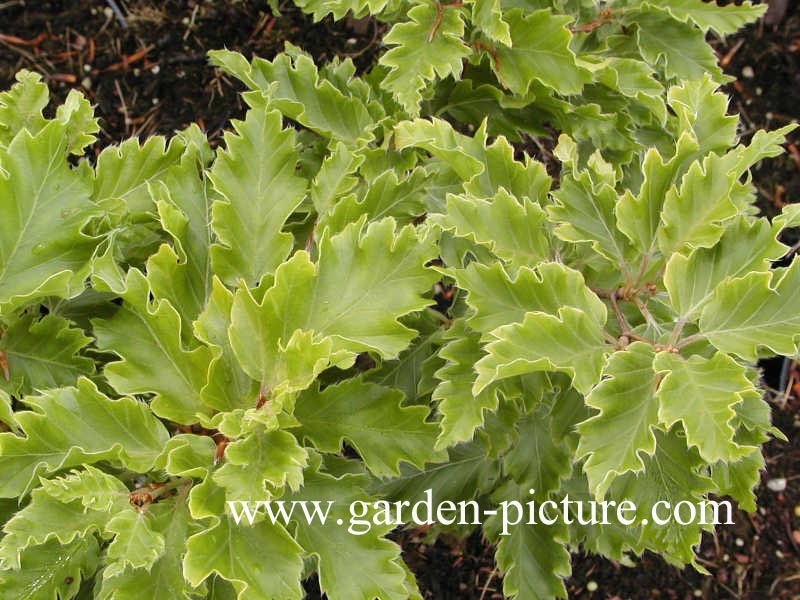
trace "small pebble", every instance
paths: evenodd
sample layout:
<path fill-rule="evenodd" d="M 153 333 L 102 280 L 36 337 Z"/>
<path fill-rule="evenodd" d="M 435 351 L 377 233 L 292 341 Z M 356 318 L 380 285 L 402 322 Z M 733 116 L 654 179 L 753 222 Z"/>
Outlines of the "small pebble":
<path fill-rule="evenodd" d="M 598 588 L 598 584 L 594 581 L 589 581 L 586 586 L 586 590 L 590 592 L 596 592 Z"/>
<path fill-rule="evenodd" d="M 157 75 L 160 71 L 160 66 L 158 65 L 154 65 L 151 69 L 151 73 L 155 75 Z"/>
<path fill-rule="evenodd" d="M 90 90 L 92 86 L 92 80 L 88 77 L 86 77 L 82 79 L 81 83 L 82 87 L 88 90 Z"/>
<path fill-rule="evenodd" d="M 744 545 L 744 541 L 740 538 L 736 538 L 735 541 L 735 545 L 738 547 L 743 547 Z"/>
<path fill-rule="evenodd" d="M 701 589 L 695 589 L 693 593 L 694 596 L 698 598 L 702 597 L 703 595 L 703 593 Z"/>
<path fill-rule="evenodd" d="M 784 478 L 776 478 L 770 479 L 767 483 L 767 487 L 774 492 L 781 492 L 785 490 L 787 486 L 787 480 Z"/>
<path fill-rule="evenodd" d="M 104 7 L 102 11 L 104 15 L 107 19 L 112 19 L 114 16 L 114 10 L 109 7 Z"/>
<path fill-rule="evenodd" d="M 755 75 L 753 68 L 750 66 L 744 66 L 741 71 L 742 76 L 748 79 L 752 79 Z"/>
<path fill-rule="evenodd" d="M 89 72 L 92 70 L 92 65 L 88 64 L 84 64 L 83 68 L 84 72 L 88 73 Z"/>

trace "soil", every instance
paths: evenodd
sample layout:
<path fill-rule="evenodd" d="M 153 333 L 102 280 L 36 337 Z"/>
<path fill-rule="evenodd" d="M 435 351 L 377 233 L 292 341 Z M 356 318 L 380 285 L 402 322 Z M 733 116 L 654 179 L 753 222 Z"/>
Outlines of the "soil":
<path fill-rule="evenodd" d="M 0 90 L 9 87 L 17 70 L 27 68 L 42 72 L 60 101 L 73 86 L 84 90 L 102 118 L 101 146 L 132 136 L 167 135 L 196 121 L 216 144 L 231 118 L 241 118 L 244 111 L 237 93 L 240 86 L 206 64 L 206 51 L 223 47 L 271 59 L 288 41 L 305 49 L 319 62 L 338 56 L 351 56 L 359 69 L 366 69 L 381 50 L 382 27 L 369 19 L 314 23 L 291 6 L 283 7 L 277 19 L 261 1 L 119 1 L 122 20 L 101 0 L 36 1 L 0 0 Z M 758 489 L 759 509 L 755 514 L 736 513 L 734 526 L 719 526 L 715 536 L 706 536 L 699 552 L 700 561 L 712 575 L 708 577 L 671 567 L 656 555 L 645 554 L 632 569 L 601 558 L 578 554 L 573 558 L 573 573 L 566 583 L 570 599 L 740 599 L 745 600 L 800 599 L 800 373 L 794 363 L 778 358 L 763 364 L 775 425 L 789 438 L 788 443 L 773 440 L 764 447 L 767 466 Z M 742 114 L 744 139 L 758 128 L 776 128 L 800 118 L 800 2 L 772 0 L 778 9 L 770 24 L 762 22 L 726 39 L 710 38 L 727 72 L 737 79 L 726 88 L 731 95 L 731 110 Z M 443 538 L 428 544 L 415 530 L 395 533 L 425 597 L 440 600 L 501 598 L 502 579 L 493 562 L 493 550 L 477 533 L 465 540 Z M 800 132 L 791 133 L 785 155 L 763 163 L 753 172 L 761 210 L 771 217 L 787 202 L 800 202 Z M 766 482 L 785 477 L 786 489 L 772 492 Z M 307 581 L 308 599 L 320 598 L 315 580 Z M 785 242 L 795 244 L 797 232 L 787 232 Z"/>

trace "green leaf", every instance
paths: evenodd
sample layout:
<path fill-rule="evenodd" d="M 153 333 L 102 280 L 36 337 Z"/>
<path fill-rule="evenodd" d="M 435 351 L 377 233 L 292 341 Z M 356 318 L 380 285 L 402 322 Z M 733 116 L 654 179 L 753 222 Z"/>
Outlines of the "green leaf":
<path fill-rule="evenodd" d="M 167 299 L 182 317 L 184 331 L 190 332 L 192 322 L 204 308 L 211 289 L 212 272 L 210 259 L 211 231 L 209 227 L 210 205 L 207 183 L 199 173 L 194 157 L 187 156 L 181 164 L 172 168 L 158 185 L 151 186 L 151 191 L 157 207 L 162 226 L 173 238 L 174 249 L 164 244 L 147 262 L 147 271 L 154 295 L 160 299 Z"/>
<path fill-rule="evenodd" d="M 425 150 L 443 161 L 460 177 L 466 181 L 481 173 L 485 168 L 481 159 L 485 151 L 485 131 L 482 127 L 476 132 L 474 138 L 456 132 L 447 121 L 437 118 L 430 120 L 418 118 L 412 121 L 403 121 L 394 126 L 394 144 L 399 151 L 409 147 L 417 147 Z"/>
<path fill-rule="evenodd" d="M 301 424 L 297 434 L 300 438 L 307 437 L 322 452 L 337 452 L 345 439 L 354 447 L 372 473 L 380 477 L 399 474 L 398 463 L 402 460 L 421 468 L 428 462 L 440 460 L 441 456 L 432 450 L 439 431 L 437 424 L 426 422 L 429 410 L 422 406 L 402 407 L 403 394 L 396 390 L 354 379 L 327 388 L 321 392 L 317 389 L 312 389 L 304 393 L 298 398 L 294 414 Z"/>
<path fill-rule="evenodd" d="M 290 260 L 279 267 L 274 284 L 266 293 L 260 305 L 245 287 L 238 290 L 233 300 L 229 332 L 230 343 L 241 367 L 248 376 L 259 382 L 261 394 L 270 399 L 308 387 L 320 372 L 327 367 L 332 355 L 332 341 L 328 339 L 316 339 L 313 331 L 299 329 L 304 325 L 298 314 L 302 309 L 299 301 L 294 307 L 289 303 L 312 296 L 315 276 L 314 265 L 308 261 L 308 255 L 300 251 Z"/>
<path fill-rule="evenodd" d="M 553 194 L 557 203 L 547 208 L 550 219 L 559 225 L 554 232 L 561 239 L 568 242 L 591 242 L 594 249 L 618 265 L 624 265 L 629 251 L 629 242 L 617 226 L 614 212 L 618 199 L 615 189 L 606 183 L 594 185 L 589 174 L 584 172 L 576 177 L 570 176 L 562 178 L 560 189 Z"/>
<path fill-rule="evenodd" d="M 563 579 L 571 573 L 569 554 L 565 546 L 568 536 L 565 524 L 559 521 L 552 525 L 522 523 L 516 526 L 510 527 L 507 535 L 501 535 L 502 527 L 499 517 L 495 516 L 487 520 L 486 527 L 493 539 L 498 540 L 495 557 L 499 568 L 503 571 L 503 592 L 507 597 L 522 600 L 544 600 L 557 597 L 567 597 Z M 528 490 L 515 489 L 517 497 L 509 499 L 524 503 L 530 500 L 530 495 L 524 494 Z"/>
<path fill-rule="evenodd" d="M 516 424 L 517 440 L 503 457 L 504 469 L 522 488 L 536 490 L 532 497 L 547 498 L 550 493 L 559 490 L 561 480 L 569 476 L 571 469 L 571 453 L 562 440 L 555 440 L 552 419 L 547 413 L 547 409 L 543 408 L 525 415 Z"/>
<path fill-rule="evenodd" d="M 216 274 L 227 284 L 236 285 L 242 278 L 250 285 L 256 285 L 265 274 L 272 273 L 292 250 L 292 236 L 282 230 L 286 220 L 303 200 L 307 184 L 304 179 L 295 175 L 295 169 L 299 156 L 296 145 L 294 129 L 283 129 L 280 112 L 264 107 L 257 107 L 248 111 L 244 121 L 234 121 L 235 134 L 225 133 L 226 150 L 219 153 L 209 175 L 215 190 L 224 198 L 212 204 L 212 226 L 220 241 L 211 248 L 212 265 Z"/>
<path fill-rule="evenodd" d="M 135 569 L 127 567 L 123 572 L 113 568 L 110 574 L 107 568 L 95 594 L 98 600 L 139 600 L 144 597 L 149 598 L 168 598 L 178 600 L 192 600 L 198 598 L 198 591 L 192 589 L 184 575 L 183 557 L 187 550 L 187 538 L 199 528 L 191 519 L 185 502 L 167 500 L 148 505 L 147 510 L 150 517 L 149 524 L 153 533 L 161 536 L 164 541 L 164 550 L 158 559 L 148 568 L 143 567 Z"/>
<path fill-rule="evenodd" d="M 712 297 L 717 286 L 727 279 L 745 276 L 752 272 L 764 272 L 769 270 L 772 261 L 780 259 L 788 249 L 776 239 L 776 231 L 764 218 L 752 222 L 740 217 L 725 230 L 718 244 L 710 248 L 696 248 L 689 255 L 675 254 L 669 259 L 665 269 L 664 282 L 669 294 L 671 304 L 683 319 L 695 319 L 703 305 Z"/>
<path fill-rule="evenodd" d="M 668 12 L 681 21 L 691 20 L 704 30 L 713 29 L 719 36 L 733 33 L 745 25 L 755 21 L 763 15 L 767 8 L 767 4 L 754 5 L 748 0 L 739 5 L 732 4 L 720 6 L 715 3 L 709 3 L 702 0 L 672 0 L 664 6 Z"/>
<path fill-rule="evenodd" d="M 439 402 L 438 410 L 442 415 L 441 432 L 436 441 L 436 448 L 440 449 L 471 440 L 476 429 L 484 424 L 485 410 L 496 410 L 498 406 L 497 390 L 489 388 L 474 396 L 472 391 L 477 375 L 473 367 L 483 355 L 479 335 L 472 334 L 454 338 L 441 348 L 438 355 L 448 362 L 435 373 L 440 382 L 432 394 L 432 399 Z"/>
<path fill-rule="evenodd" d="M 44 474 L 85 463 L 94 463 L 106 460 L 118 460 L 135 472 L 147 472 L 169 436 L 166 429 L 152 414 L 148 405 L 128 397 L 112 400 L 100 393 L 90 381 L 80 378 L 76 387 L 63 388 L 46 392 L 39 396 L 27 396 L 24 401 L 35 410 L 15 412 L 15 418 L 26 437 L 20 437 L 13 433 L 0 433 L 0 497 L 14 497 L 24 494 L 37 474 Z"/>
<path fill-rule="evenodd" d="M 698 151 L 697 142 L 688 134 L 683 134 L 677 142 L 675 155 L 666 162 L 656 148 L 650 148 L 646 153 L 642 165 L 643 181 L 637 195 L 628 192 L 620 197 L 614 208 L 618 227 L 631 241 L 641 253 L 653 253 L 657 244 L 657 232 L 661 222 L 661 215 L 666 195 L 672 188 L 686 161 Z"/>
<path fill-rule="evenodd" d="M 25 315 L 3 332 L 0 338 L 0 352 L 5 352 L 9 377 L 7 382 L 4 377 L 0 377 L 0 388 L 16 395 L 30 394 L 34 391 L 63 386 L 74 385 L 80 375 L 91 375 L 94 371 L 94 360 L 78 354 L 91 340 L 79 329 L 70 327 L 70 322 L 57 316 L 50 314 L 40 319 L 33 315 Z"/>
<path fill-rule="evenodd" d="M 16 571 L 0 571 L 0 593 L 5 598 L 12 598 L 16 600 L 51 600 L 55 598 L 72 598 L 79 592 L 82 580 L 89 580 L 97 569 L 100 563 L 98 543 L 94 537 L 77 539 L 68 545 L 62 545 L 56 540 L 49 541 L 45 544 L 28 548 L 21 555 L 21 568 Z"/>
<path fill-rule="evenodd" d="M 75 296 L 83 289 L 83 281 L 88 272 L 88 263 L 97 242 L 80 232 L 95 210 L 90 198 L 90 170 L 84 162 L 75 170 L 67 162 L 68 141 L 63 123 L 53 120 L 33 137 L 26 130 L 16 136 L 6 148 L 0 148 L 0 271 L 0 307 L 4 310 L 47 295 L 66 297 Z"/>
<path fill-rule="evenodd" d="M 30 547 L 44 543 L 51 539 L 57 539 L 62 545 L 66 545 L 77 539 L 88 537 L 94 532 L 103 530 L 109 518 L 109 514 L 104 511 L 88 509 L 78 499 L 68 503 L 63 503 L 50 496 L 41 487 L 33 491 L 29 504 L 15 514 L 3 527 L 4 536 L 0 542 L 0 565 L 6 569 L 19 569 L 22 552 Z"/>
<path fill-rule="evenodd" d="M 194 535 L 187 541 L 187 551 L 183 563 L 184 575 L 194 587 L 215 573 L 232 583 L 240 600 L 248 598 L 280 598 L 288 600 L 303 598 L 300 580 L 303 565 L 301 554 L 303 550 L 281 525 L 261 521 L 251 526 L 233 523 L 231 518 L 224 515 L 216 526 Z"/>
<path fill-rule="evenodd" d="M 423 169 L 416 169 L 401 179 L 393 169 L 385 171 L 369 183 L 368 187 L 358 196 L 352 194 L 339 200 L 330 212 L 319 220 L 317 231 L 328 230 L 331 234 L 342 230 L 346 225 L 358 221 L 363 215 L 367 215 L 369 221 L 376 221 L 386 217 L 394 217 L 401 225 L 413 223 L 415 219 L 426 212 L 424 197 L 429 177 Z"/>
<path fill-rule="evenodd" d="M 685 431 L 687 445 L 697 447 L 701 456 L 710 463 L 722 460 L 733 462 L 752 451 L 751 446 L 741 446 L 733 440 L 734 430 L 731 424 L 735 414 L 732 406 L 741 402 L 745 394 L 757 392 L 752 382 L 747 379 L 745 367 L 738 364 L 728 355 L 717 353 L 709 359 L 696 355 L 687 360 L 678 355 L 660 351 L 656 356 L 653 366 L 663 377 L 657 392 L 659 403 L 659 420 L 668 427 L 681 420 Z"/>
<path fill-rule="evenodd" d="M 97 203 L 107 203 L 111 200 L 121 200 L 131 213 L 154 212 L 153 201 L 148 190 L 148 186 L 163 180 L 173 165 L 177 164 L 185 147 L 178 136 L 174 137 L 168 146 L 162 136 L 151 136 L 142 145 L 136 137 L 123 141 L 119 146 L 110 146 L 104 149 L 97 158 L 96 175 L 92 197 Z"/>
<path fill-rule="evenodd" d="M 424 311 L 413 316 L 408 322 L 419 334 L 410 347 L 399 355 L 398 359 L 383 361 L 380 366 L 368 372 L 365 376 L 366 380 L 388 387 L 398 389 L 404 393 L 406 404 L 417 404 L 418 400 L 430 394 L 437 385 L 434 375 L 435 370 L 444 362 L 436 356 L 435 351 L 440 345 L 444 331 L 444 324 L 433 311 Z"/>
<path fill-rule="evenodd" d="M 207 305 L 194 324 L 195 335 L 213 349 L 215 356 L 209 366 L 207 384 L 201 391 L 202 400 L 211 407 L 222 412 L 254 406 L 259 394 L 259 383 L 248 376 L 237 359 L 229 338 L 229 329 L 231 325 L 231 314 L 234 296 L 215 276 L 212 281 L 212 288 Z M 252 356 L 248 351 L 246 357 Z"/>
<path fill-rule="evenodd" d="M 497 61 L 492 64 L 502 85 L 516 94 L 523 95 L 528 92 L 532 81 L 536 80 L 562 94 L 568 95 L 580 93 L 583 85 L 589 81 L 589 73 L 577 65 L 575 55 L 569 47 L 572 36 L 566 26 L 572 19 L 564 15 L 556 15 L 549 9 L 536 10 L 526 15 L 518 8 L 506 12 L 504 16 L 510 27 L 511 45 L 499 45 L 496 50 Z"/>
<path fill-rule="evenodd" d="M 624 350 L 613 353 L 604 369 L 604 378 L 586 397 L 586 404 L 601 411 L 577 426 L 580 440 L 576 454 L 579 458 L 588 456 L 583 467 L 588 479 L 590 489 L 598 499 L 602 499 L 616 476 L 629 471 L 640 472 L 644 467 L 643 456 L 655 453 L 655 438 L 653 430 L 658 424 L 658 403 L 655 394 L 658 381 L 653 366 L 655 353 L 651 346 L 642 342 L 634 342 Z"/>
<path fill-rule="evenodd" d="M 165 540 L 161 533 L 153 530 L 151 523 L 153 519 L 149 513 L 136 510 L 129 506 L 126 510 L 119 512 L 106 524 L 106 530 L 114 535 L 114 539 L 107 548 L 106 557 L 109 564 L 104 571 L 104 577 L 111 577 L 122 573 L 125 568 L 136 569 L 141 568 L 149 570 L 165 551 Z"/>
<path fill-rule="evenodd" d="M 515 148 L 504 137 L 499 137 L 488 146 L 482 128 L 475 135 L 474 141 L 481 141 L 482 147 L 476 148 L 477 152 L 473 151 L 475 157 L 480 159 L 484 164 L 479 173 L 464 185 L 464 190 L 468 195 L 480 198 L 489 198 L 497 196 L 501 191 L 508 193 L 524 204 L 526 199 L 541 205 L 546 203 L 552 182 L 542 163 L 525 156 L 522 160 L 517 160 Z"/>
<path fill-rule="evenodd" d="M 599 381 L 607 350 L 601 324 L 593 320 L 584 311 L 567 306 L 559 309 L 558 316 L 537 312 L 527 313 L 522 323 L 515 323 L 499 327 L 490 333 L 496 339 L 485 346 L 486 355 L 475 366 L 478 376 L 473 388 L 473 394 L 479 393 L 494 381 L 511 376 L 540 371 L 559 371 L 567 373 L 572 378 L 574 387 L 584 394 Z"/>
<path fill-rule="evenodd" d="M 79 90 L 71 90 L 63 104 L 56 109 L 56 120 L 62 124 L 66 134 L 67 150 L 69 154 L 80 156 L 85 152 L 86 147 L 92 144 L 97 140 L 94 134 L 100 131 L 98 120 L 94 116 L 94 109 L 86 97 Z"/>
<path fill-rule="evenodd" d="M 405 600 L 409 597 L 405 571 L 401 566 L 400 547 L 383 537 L 394 525 L 374 524 L 369 513 L 365 513 L 365 520 L 369 520 L 370 529 L 366 531 L 360 526 L 351 522 L 350 506 L 359 507 L 361 502 L 370 504 L 375 501 L 361 491 L 367 484 L 365 476 L 347 475 L 337 478 L 311 469 L 307 474 L 305 483 L 301 491 L 285 498 L 290 501 L 295 500 L 318 501 L 322 499 L 333 502 L 326 521 L 323 525 L 316 520 L 294 519 L 295 538 L 303 547 L 308 555 L 316 556 L 321 590 L 331 600 L 346 600 L 358 598 L 382 598 L 388 600 Z M 360 534 L 356 535 L 347 531 L 352 525 Z M 336 524 L 340 518 L 344 525 Z"/>
<path fill-rule="evenodd" d="M 303 484 L 303 471 L 308 462 L 307 451 L 299 445 L 295 437 L 288 431 L 257 432 L 243 439 L 231 443 L 225 450 L 226 464 L 216 471 L 213 476 L 214 481 L 226 489 L 226 498 L 230 500 L 245 500 L 260 499 L 273 494 L 273 490 L 279 490 L 286 486 L 295 491 Z"/>
<path fill-rule="evenodd" d="M 544 225 L 546 214 L 538 205 L 526 199 L 520 202 L 504 190 L 500 190 L 491 200 L 485 200 L 466 195 L 448 195 L 446 215 L 432 215 L 429 221 L 454 232 L 457 236 L 466 237 L 489 248 L 499 257 L 518 266 L 540 263 L 550 257 L 549 240 Z"/>
<path fill-rule="evenodd" d="M 487 460 L 486 448 L 481 443 L 472 441 L 454 446 L 448 449 L 449 461 L 427 466 L 423 471 L 405 464 L 401 466 L 401 476 L 381 481 L 377 491 L 392 501 L 406 500 L 412 503 L 424 498 L 425 492 L 430 489 L 433 502 L 447 500 L 455 502 L 472 499 L 481 493 L 490 490 L 500 476 L 500 463 L 495 460 Z"/>
<path fill-rule="evenodd" d="M 659 64 L 663 64 L 663 69 L 667 77 L 686 80 L 700 79 L 705 73 L 711 74 L 718 82 L 722 77 L 713 50 L 705 41 L 703 31 L 691 25 L 674 19 L 667 11 L 647 4 L 645 8 L 626 11 L 624 21 L 626 25 L 635 25 L 637 30 L 636 39 L 643 57 L 652 66 L 657 68 Z"/>
<path fill-rule="evenodd" d="M 355 153 L 342 142 L 338 142 L 329 155 L 325 157 L 316 176 L 311 183 L 310 194 L 314 207 L 319 215 L 326 213 L 338 200 L 345 197 L 358 183 L 358 177 L 354 176 L 365 159 L 365 155 Z"/>
<path fill-rule="evenodd" d="M 107 512 L 117 511 L 129 504 L 129 490 L 119 479 L 100 470 L 90 465 L 83 465 L 82 470 L 75 469 L 68 475 L 52 479 L 39 478 L 43 489 L 50 497 L 66 504 L 79 500 L 83 507 L 94 511 Z"/>
<path fill-rule="evenodd" d="M 470 4 L 472 5 L 471 22 L 475 25 L 488 37 L 507 46 L 512 46 L 511 32 L 508 23 L 504 21 L 501 3 L 499 0 L 473 0 Z"/>
<path fill-rule="evenodd" d="M 720 461 L 711 466 L 711 478 L 719 490 L 719 495 L 729 495 L 737 501 L 739 508 L 748 512 L 756 511 L 756 497 L 753 490 L 760 482 L 760 472 L 765 466 L 764 458 L 760 449 L 755 449 L 738 460 L 733 462 Z"/>
<path fill-rule="evenodd" d="M 202 346 L 189 350 L 185 349 L 181 340 L 181 324 L 179 315 L 167 300 L 149 301 L 150 287 L 148 281 L 136 268 L 128 272 L 122 306 L 112 318 L 92 321 L 98 347 L 116 354 L 122 359 L 107 364 L 104 373 L 110 384 L 121 394 L 155 393 L 151 406 L 154 413 L 163 418 L 186 424 L 197 423 L 197 415 L 209 411 L 201 398 L 201 391 L 205 384 L 212 353 L 208 347 Z"/>
<path fill-rule="evenodd" d="M 800 300 L 800 261 L 794 260 L 789 268 L 782 268 L 769 272 L 752 272 L 740 278 L 724 281 L 717 286 L 711 299 L 702 310 L 699 324 L 700 330 L 716 348 L 722 352 L 735 354 L 746 360 L 754 360 L 762 355 L 762 348 L 777 354 L 794 355 L 800 352 L 800 314 L 796 309 Z"/>
<path fill-rule="evenodd" d="M 280 54 L 272 62 L 256 57 L 250 64 L 238 53 L 222 50 L 210 51 L 209 56 L 213 64 L 241 80 L 252 90 L 267 92 L 270 107 L 276 108 L 286 116 L 317 133 L 350 144 L 361 138 L 371 138 L 371 132 L 375 125 L 368 109 L 360 99 L 344 92 L 322 77 L 310 57 L 288 44 L 287 49 L 293 50 L 292 55 Z"/>
<path fill-rule="evenodd" d="M 6 425 L 13 431 L 16 427 L 16 421 L 14 417 L 14 413 L 12 407 L 12 399 L 6 392 L 0 389 L 0 421 Z"/>
<path fill-rule="evenodd" d="M 7 146 L 20 131 L 27 130 L 31 135 L 35 135 L 47 124 L 42 114 L 43 109 L 47 106 L 49 99 L 49 94 L 47 85 L 41 82 L 41 75 L 27 70 L 20 70 L 15 74 L 16 83 L 10 90 L 0 93 L 0 147 Z"/>
<path fill-rule="evenodd" d="M 720 223 L 736 215 L 739 211 L 731 198 L 731 191 L 737 180 L 737 172 L 738 156 L 732 152 L 721 157 L 714 154 L 709 155 L 701 162 L 694 162 L 684 177 L 679 192 L 676 187 L 668 191 L 664 203 L 662 217 L 663 223 L 658 232 L 658 243 L 663 254 L 668 255 L 682 248 L 686 245 L 706 247 L 710 247 L 717 243 L 725 227 Z"/>
<path fill-rule="evenodd" d="M 567 306 L 586 312 L 589 319 L 604 326 L 608 313 L 605 304 L 586 285 L 581 273 L 560 263 L 551 262 L 538 264 L 535 268 L 521 267 L 513 280 L 506 272 L 502 265 L 496 263 L 486 266 L 472 262 L 466 269 L 451 271 L 459 286 L 468 292 L 467 303 L 476 309 L 476 313 L 467 320 L 471 328 L 484 333 L 491 332 L 502 325 L 522 322 L 528 313 L 535 312 L 556 316 L 560 308 Z"/>
<path fill-rule="evenodd" d="M 365 226 L 364 219 L 347 227 L 341 233 L 320 239 L 318 264 L 314 267 L 305 252 L 299 252 L 277 271 L 274 285 L 266 294 L 259 308 L 261 323 L 275 331 L 284 331 L 285 335 L 267 334 L 288 341 L 288 336 L 297 329 L 316 332 L 333 340 L 333 350 L 363 351 L 373 350 L 388 358 L 396 357 L 416 335 L 415 331 L 399 323 L 398 317 L 423 308 L 430 302 L 418 294 L 431 288 L 437 277 L 434 271 L 423 268 L 426 262 L 435 257 L 435 250 L 429 240 L 420 240 L 411 226 L 396 230 L 393 219 L 386 219 Z M 243 343 L 250 333 L 242 330 Z M 239 292 L 236 298 L 244 300 L 244 292 Z M 248 350 L 236 353 L 241 359 Z M 238 327 L 233 318 L 232 332 Z M 237 310 L 236 299 L 233 311 Z"/>
<path fill-rule="evenodd" d="M 707 74 L 695 81 L 685 81 L 680 85 L 671 87 L 668 92 L 668 102 L 673 111 L 677 114 L 680 126 L 679 131 L 692 131 L 699 146 L 697 150 L 698 154 L 704 154 L 708 152 L 724 152 L 737 141 L 738 116 L 727 114 L 729 98 L 718 90 L 718 84 Z"/>
<path fill-rule="evenodd" d="M 631 500 L 637 508 L 635 521 L 640 530 L 638 553 L 645 548 L 663 554 L 668 561 L 676 565 L 688 563 L 696 564 L 694 550 L 700 543 L 702 528 L 708 529 L 710 525 L 701 525 L 698 505 L 713 488 L 712 481 L 698 472 L 703 462 L 696 450 L 687 448 L 685 440 L 674 432 L 665 432 L 656 428 L 656 452 L 651 456 L 644 456 L 644 471 L 640 473 L 627 473 L 618 477 L 610 490 L 610 497 Z M 651 519 L 651 512 L 657 502 L 667 502 L 669 506 L 675 507 L 681 502 L 690 502 L 698 511 L 698 519 L 684 526 L 673 519 L 662 525 Z M 663 504 L 658 507 L 659 517 L 666 517 Z M 704 514 L 705 523 L 711 522 L 711 515 Z"/>
<path fill-rule="evenodd" d="M 422 97 L 421 91 L 427 82 L 453 75 L 459 78 L 462 70 L 462 59 L 470 54 L 470 49 L 463 43 L 464 25 L 461 8 L 424 3 L 415 6 L 407 12 L 408 21 L 396 24 L 383 38 L 384 45 L 394 46 L 379 59 L 379 63 L 390 70 L 381 86 L 390 91 L 410 116 L 419 116 L 419 107 Z"/>

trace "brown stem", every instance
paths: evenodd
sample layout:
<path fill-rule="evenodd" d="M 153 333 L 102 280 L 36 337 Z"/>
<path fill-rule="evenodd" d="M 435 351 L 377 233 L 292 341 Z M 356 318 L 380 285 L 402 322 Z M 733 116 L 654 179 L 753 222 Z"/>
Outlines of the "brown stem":
<path fill-rule="evenodd" d="M 129 503 L 140 512 L 144 511 L 148 505 L 156 502 L 165 497 L 171 496 L 175 492 L 181 488 L 187 487 L 192 483 L 192 479 L 180 478 L 163 483 L 152 482 L 146 485 L 129 493 Z"/>
<path fill-rule="evenodd" d="M 318 221 L 315 221 L 310 232 L 305 245 L 305 250 L 310 254 L 314 244 L 315 238 L 315 233 Z"/>
<path fill-rule="evenodd" d="M 431 28 L 427 39 L 428 43 L 431 43 L 442 21 L 443 15 L 445 8 L 456 8 L 464 5 L 460 2 L 454 2 L 447 4 L 437 3 L 437 12 L 435 17 L 434 22 Z"/>
<path fill-rule="evenodd" d="M 626 335 L 629 331 L 630 327 L 620 309 L 617 299 L 617 293 L 613 292 L 609 297 L 610 302 L 621 331 L 622 335 Z"/>
<path fill-rule="evenodd" d="M 475 49 L 479 51 L 485 51 L 491 56 L 494 62 L 495 70 L 495 74 L 499 82 L 504 89 L 508 89 L 508 86 L 500 74 L 501 66 L 501 62 L 498 51 L 494 47 L 479 40 L 477 40 L 472 44 Z"/>

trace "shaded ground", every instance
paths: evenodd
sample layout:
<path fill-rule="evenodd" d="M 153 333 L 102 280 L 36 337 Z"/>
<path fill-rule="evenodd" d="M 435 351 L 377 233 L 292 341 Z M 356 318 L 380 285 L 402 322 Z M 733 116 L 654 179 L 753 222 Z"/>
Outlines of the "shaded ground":
<path fill-rule="evenodd" d="M 168 134 L 196 121 L 217 141 L 229 120 L 243 115 L 235 84 L 206 65 L 206 50 L 225 47 L 271 59 L 288 40 L 308 50 L 320 62 L 336 55 L 352 57 L 360 69 L 366 68 L 380 49 L 381 29 L 372 22 L 314 23 L 290 7 L 276 20 L 261 2 L 132 0 L 122 4 L 126 28 L 102 0 L 27 1 L 0 0 L 0 89 L 8 88 L 17 69 L 26 68 L 44 72 L 57 97 L 63 97 L 71 87 L 81 87 L 97 107 L 102 126 L 101 143 L 111 143 L 133 135 Z M 796 368 L 787 370 L 781 382 L 781 359 L 766 365 L 766 383 L 773 388 L 774 422 L 789 437 L 789 443 L 771 441 L 765 448 L 767 468 L 758 491 L 760 511 L 752 515 L 736 514 L 736 525 L 718 528 L 716 537 L 707 536 L 700 550 L 701 561 L 713 577 L 671 567 L 658 557 L 646 554 L 633 570 L 596 557 L 576 556 L 567 585 L 571 598 L 584 599 L 796 599 L 800 596 L 800 374 Z M 775 128 L 800 118 L 800 3 L 789 0 L 787 13 L 773 25 L 758 24 L 735 36 L 713 42 L 728 73 L 738 78 L 727 90 L 732 94 L 731 109 L 742 114 L 745 138 L 759 127 Z M 426 545 L 411 531 L 398 533 L 406 558 L 428 599 L 500 599 L 501 578 L 494 568 L 492 549 L 477 534 L 466 540 L 442 539 Z M 774 215 L 785 202 L 800 202 L 800 133 L 793 133 L 785 156 L 766 162 L 754 171 L 764 213 Z M 766 487 L 768 479 L 787 479 L 785 491 L 775 493 Z M 309 581 L 309 599 L 320 597 L 313 581 Z M 794 244 L 798 237 L 789 233 L 785 242 Z"/>
<path fill-rule="evenodd" d="M 266 2 L 196 1 L 146 1 L 118 2 L 124 9 L 125 27 L 103 0 L 28 1 L 29 9 L 18 2 L 0 1 L 0 87 L 7 88 L 17 70 L 25 67 L 45 74 L 57 97 L 63 97 L 71 87 L 80 87 L 92 101 L 102 119 L 102 142 L 108 143 L 136 135 L 169 134 L 197 121 L 215 140 L 231 118 L 242 116 L 244 110 L 233 82 L 207 65 L 206 51 L 225 47 L 272 59 L 288 41 L 310 51 L 318 62 L 329 60 L 335 55 L 351 57 L 359 68 L 367 67 L 379 42 L 380 28 L 372 22 L 350 21 L 334 25 L 329 20 L 316 24 L 291 6 L 283 10 L 280 19 L 270 15 Z"/>

